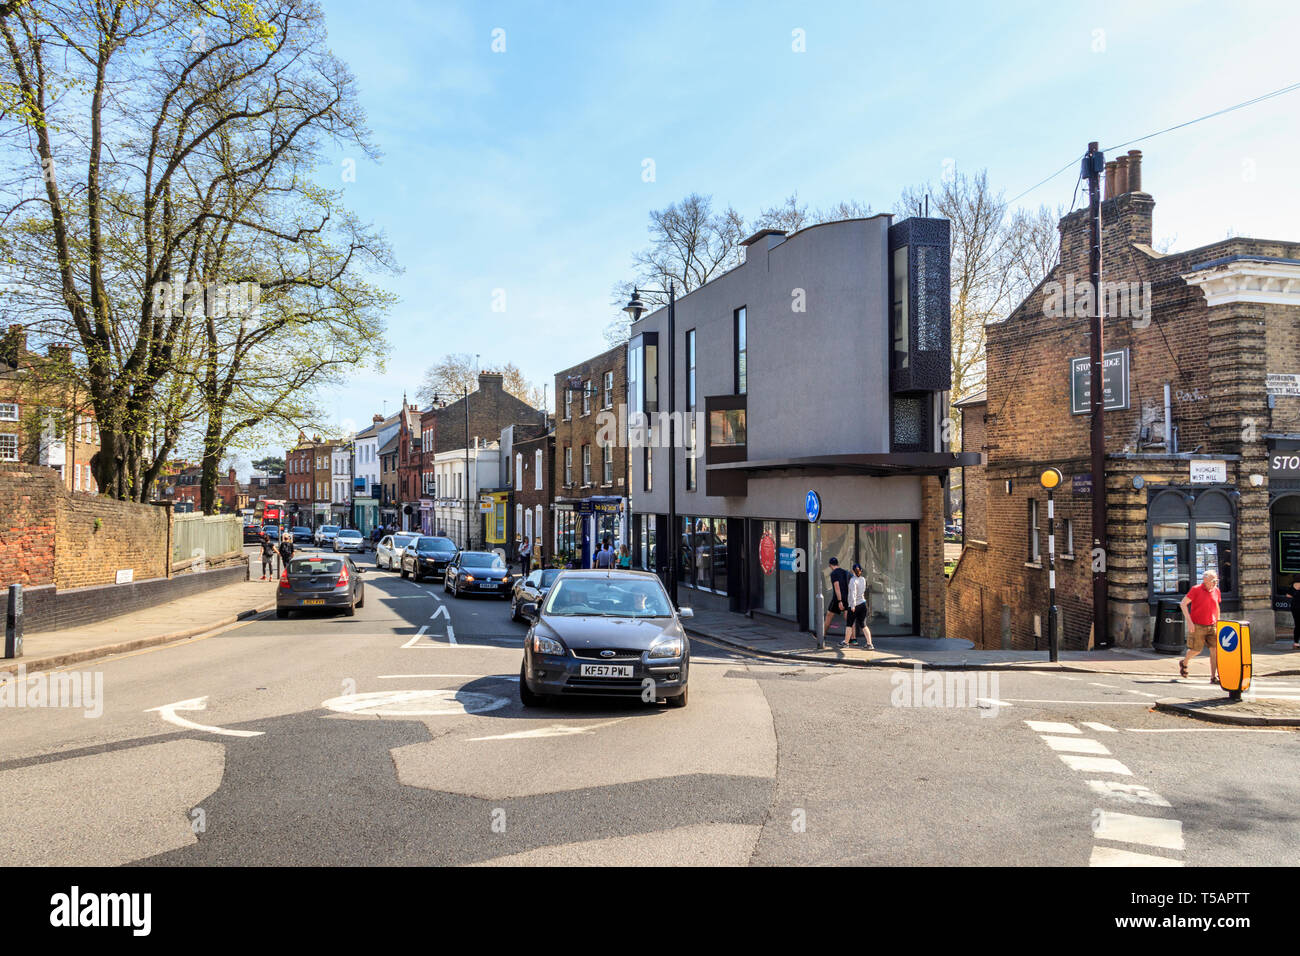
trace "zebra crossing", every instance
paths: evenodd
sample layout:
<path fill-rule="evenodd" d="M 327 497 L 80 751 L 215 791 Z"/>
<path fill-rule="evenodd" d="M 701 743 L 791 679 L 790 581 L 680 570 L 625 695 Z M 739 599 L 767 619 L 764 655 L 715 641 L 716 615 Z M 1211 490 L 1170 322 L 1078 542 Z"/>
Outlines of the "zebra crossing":
<path fill-rule="evenodd" d="M 1183 861 L 1175 855 L 1185 850 L 1181 821 L 1164 816 L 1125 812 L 1129 809 L 1152 808 L 1156 812 L 1172 809 L 1170 802 L 1148 787 L 1123 779 L 1133 776 L 1132 771 L 1116 757 L 1102 741 L 1085 735 L 1083 730 L 1069 722 L 1026 720 L 1024 721 L 1071 770 L 1088 775 L 1085 782 L 1092 794 L 1105 804 L 1092 810 L 1091 826 L 1095 842 L 1088 865 L 1098 867 L 1182 867 Z M 1095 733 L 1116 733 L 1115 729 L 1098 722 L 1087 722 L 1083 725 Z M 1122 805 L 1126 810 L 1113 809 Z"/>

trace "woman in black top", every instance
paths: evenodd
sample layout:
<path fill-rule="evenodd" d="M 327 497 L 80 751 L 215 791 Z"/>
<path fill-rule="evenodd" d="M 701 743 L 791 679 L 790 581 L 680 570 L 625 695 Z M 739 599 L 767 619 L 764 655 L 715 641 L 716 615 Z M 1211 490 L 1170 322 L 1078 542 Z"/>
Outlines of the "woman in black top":
<path fill-rule="evenodd" d="M 1300 650 L 1300 577 L 1293 581 L 1292 589 L 1288 592 L 1289 608 L 1293 617 L 1293 649 Z"/>

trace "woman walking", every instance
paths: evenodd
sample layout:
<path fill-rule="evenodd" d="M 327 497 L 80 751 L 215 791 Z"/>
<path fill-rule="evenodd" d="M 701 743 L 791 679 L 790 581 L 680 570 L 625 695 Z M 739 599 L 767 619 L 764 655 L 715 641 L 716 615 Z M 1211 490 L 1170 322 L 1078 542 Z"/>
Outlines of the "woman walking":
<path fill-rule="evenodd" d="M 870 631 L 866 623 L 870 613 L 870 605 L 867 588 L 867 580 L 863 574 L 861 564 L 855 563 L 852 566 L 853 575 L 849 581 L 849 591 L 845 646 L 850 646 L 861 632 L 865 649 L 875 650 Z"/>

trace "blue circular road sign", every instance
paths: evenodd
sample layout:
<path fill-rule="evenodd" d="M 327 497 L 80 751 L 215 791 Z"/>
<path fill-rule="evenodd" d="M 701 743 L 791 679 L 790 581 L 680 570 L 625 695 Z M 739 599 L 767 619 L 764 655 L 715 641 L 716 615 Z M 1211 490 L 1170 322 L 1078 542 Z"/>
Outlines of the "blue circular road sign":
<path fill-rule="evenodd" d="M 807 518 L 810 523 L 815 523 L 820 519 L 821 505 L 819 496 L 816 491 L 810 490 L 806 496 L 806 514 Z"/>
<path fill-rule="evenodd" d="M 1227 652 L 1232 652 L 1236 648 L 1238 641 L 1237 633 L 1234 627 L 1228 626 L 1224 626 L 1220 628 L 1218 636 L 1220 647 Z"/>

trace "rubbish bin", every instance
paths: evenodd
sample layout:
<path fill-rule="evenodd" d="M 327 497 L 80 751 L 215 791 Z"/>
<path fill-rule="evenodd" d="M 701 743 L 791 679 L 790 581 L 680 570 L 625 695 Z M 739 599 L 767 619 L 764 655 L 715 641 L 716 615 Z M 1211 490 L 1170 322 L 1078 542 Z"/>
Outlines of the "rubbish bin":
<path fill-rule="evenodd" d="M 1153 651 L 1169 654 L 1184 654 L 1187 648 L 1184 617 L 1179 601 L 1163 600 L 1158 603 L 1155 630 L 1153 637 Z"/>
<path fill-rule="evenodd" d="M 1249 622 L 1220 620 L 1217 627 L 1217 665 L 1220 685 L 1233 700 L 1239 700 L 1243 692 L 1249 689 L 1252 676 L 1252 667 Z"/>

